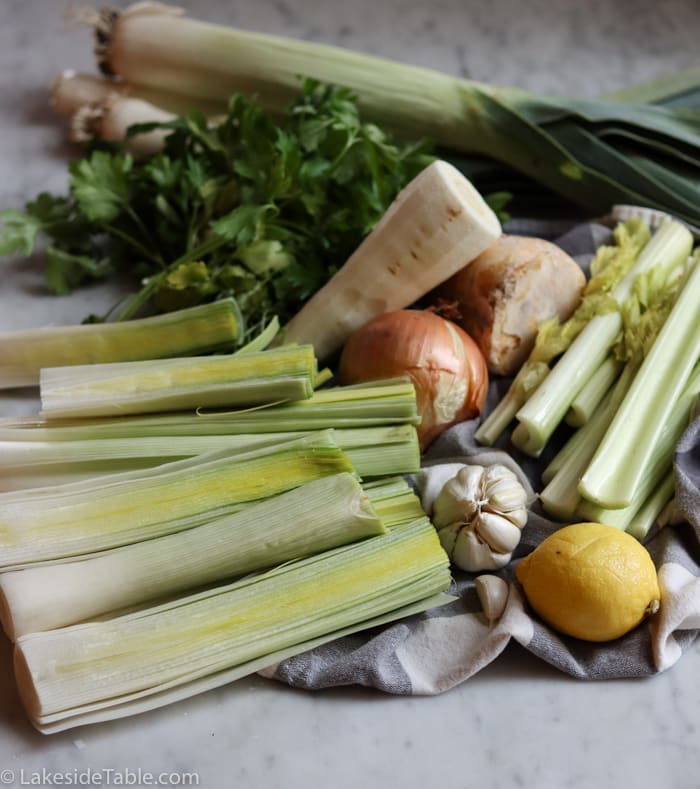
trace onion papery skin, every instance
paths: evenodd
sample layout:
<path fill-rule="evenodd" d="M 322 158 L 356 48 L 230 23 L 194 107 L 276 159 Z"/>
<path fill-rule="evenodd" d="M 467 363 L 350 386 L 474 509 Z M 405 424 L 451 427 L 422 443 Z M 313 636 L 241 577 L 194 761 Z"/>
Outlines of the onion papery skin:
<path fill-rule="evenodd" d="M 483 408 L 488 388 L 488 373 L 484 356 L 473 339 L 457 325 L 429 311 L 407 309 L 385 313 L 371 320 L 351 335 L 341 353 L 338 372 L 339 383 L 347 385 L 407 375 L 414 383 L 421 423 L 418 427 L 421 450 L 425 450 L 447 427 L 478 416 Z"/>

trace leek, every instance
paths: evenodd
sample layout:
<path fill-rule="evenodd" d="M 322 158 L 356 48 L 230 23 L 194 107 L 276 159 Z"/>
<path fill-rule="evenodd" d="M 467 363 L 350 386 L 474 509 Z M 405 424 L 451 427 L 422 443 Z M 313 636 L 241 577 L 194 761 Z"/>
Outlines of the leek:
<path fill-rule="evenodd" d="M 188 436 L 141 437 L 73 440 L 51 440 L 49 427 L 49 440 L 43 442 L 24 440 L 0 441 L 0 492 L 62 484 L 127 470 L 143 469 L 204 453 L 234 449 L 239 450 L 278 444 L 284 441 L 309 435 L 303 431 L 233 435 L 219 434 Z M 334 429 L 333 436 L 339 447 L 344 451 L 355 470 L 362 478 L 413 473 L 420 469 L 420 453 L 417 432 L 412 424 Z"/>
<path fill-rule="evenodd" d="M 674 304 L 633 382 L 612 423 L 581 481 L 579 488 L 581 495 L 599 505 L 610 508 L 625 507 L 630 504 L 666 423 L 691 375 L 693 368 L 700 357 L 700 255 L 696 254 L 693 267 Z"/>
<path fill-rule="evenodd" d="M 121 438 L 131 438 L 272 433 L 285 431 L 364 427 L 401 423 L 418 424 L 420 420 L 417 411 L 415 388 L 409 379 L 399 378 L 350 386 L 338 386 L 316 391 L 307 399 L 290 403 L 278 404 L 274 403 L 255 408 L 228 411 L 149 415 L 140 417 L 67 419 L 50 419 L 40 416 L 11 417 L 0 420 L 0 440 L 45 441 Z"/>
<path fill-rule="evenodd" d="M 230 579 L 385 532 L 385 528 L 354 476 L 344 473 L 313 481 L 229 515 L 188 530 L 83 557 L 76 561 L 48 564 L 0 574 L 0 613 L 6 633 L 13 639 L 24 634 L 64 626 L 225 579 Z"/>
<path fill-rule="evenodd" d="M 0 389 L 35 385 L 39 383 L 40 368 L 153 359 L 177 356 L 191 356 L 214 351 L 232 351 L 241 334 L 240 319 L 233 299 L 223 299 L 218 301 L 162 315 L 123 322 L 51 327 L 0 333 Z"/>
<path fill-rule="evenodd" d="M 268 572 L 184 598 L 101 622 L 93 622 L 21 637 L 15 645 L 15 669 L 20 695 L 34 725 L 46 731 L 93 719 L 115 717 L 171 701 L 173 690 L 181 689 L 184 696 L 242 674 L 253 665 L 262 668 L 261 658 L 271 663 L 276 652 L 288 650 L 287 655 L 304 650 L 316 639 L 333 638 L 346 629 L 368 626 L 384 615 L 400 616 L 412 604 L 433 604 L 432 597 L 450 585 L 449 562 L 429 521 L 423 518 L 377 536 L 282 566 Z"/>
<path fill-rule="evenodd" d="M 619 309 L 596 315 L 588 322 L 534 393 L 516 414 L 519 423 L 511 439 L 520 449 L 531 455 L 538 456 L 566 414 L 573 400 L 584 384 L 603 362 L 616 341 L 623 327 L 622 305 L 631 293 L 637 278 L 654 269 L 668 273 L 685 263 L 692 249 L 693 239 L 689 229 L 677 222 L 669 219 L 661 224 L 648 243 L 644 246 L 634 264 L 610 294 Z"/>
<path fill-rule="evenodd" d="M 227 450 L 165 464 L 149 470 L 123 473 L 59 486 L 0 494 L 0 568 L 81 555 L 157 537 L 199 525 L 235 506 L 271 496 L 321 477 L 354 470 L 346 455 L 336 446 L 329 431 L 271 446 L 245 451 Z"/>
<path fill-rule="evenodd" d="M 253 353 L 172 359 L 92 365 L 86 365 L 41 369 L 40 392 L 43 414 L 52 417 L 108 416 L 211 407 L 253 405 L 281 401 L 307 399 L 313 392 L 317 364 L 311 345 L 300 345 Z"/>
<path fill-rule="evenodd" d="M 159 4 L 137 4 L 121 12 L 107 11 L 94 15 L 98 34 L 97 51 L 102 69 L 135 85 L 197 96 L 207 101 L 226 101 L 231 94 L 241 92 L 256 96 L 268 110 L 281 110 L 300 90 L 299 75 L 346 87 L 356 93 L 366 118 L 413 139 L 425 135 L 447 150 L 483 155 L 507 165 L 595 213 L 603 213 L 614 203 L 649 205 L 698 223 L 697 178 L 700 119 L 691 110 L 598 100 L 582 101 L 534 95 L 521 90 L 489 86 L 429 70 L 330 46 L 241 31 L 181 17 L 182 11 Z"/>

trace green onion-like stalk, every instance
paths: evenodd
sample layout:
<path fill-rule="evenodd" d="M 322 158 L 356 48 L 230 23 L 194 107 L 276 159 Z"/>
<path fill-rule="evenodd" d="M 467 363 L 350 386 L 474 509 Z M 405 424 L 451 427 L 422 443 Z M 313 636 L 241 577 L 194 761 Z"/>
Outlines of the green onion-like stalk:
<path fill-rule="evenodd" d="M 75 417 L 120 415 L 226 406 L 237 407 L 307 399 L 312 395 L 317 370 L 314 349 L 309 345 L 298 345 L 252 353 L 207 356 L 92 365 L 85 365 L 42 369 L 40 375 L 40 392 L 43 414 L 50 417 Z"/>
<path fill-rule="evenodd" d="M 232 299 L 223 299 L 218 301 L 162 315 L 123 322 L 88 324 L 42 328 L 0 333 L 0 389 L 37 385 L 41 368 L 154 359 L 179 356 L 191 356 L 214 351 L 232 351 L 242 334 L 238 312 Z"/>
<path fill-rule="evenodd" d="M 692 222 L 700 221 L 696 186 L 700 148 L 700 118 L 693 110 L 600 100 L 580 101 L 557 97 L 537 96 L 522 90 L 502 88 L 457 78 L 426 69 L 326 45 L 237 30 L 182 17 L 182 10 L 158 4 L 137 4 L 120 12 L 106 11 L 96 17 L 98 32 L 98 57 L 103 70 L 139 87 L 196 96 L 207 102 L 225 102 L 236 91 L 255 96 L 271 111 L 282 110 L 300 91 L 300 76 L 347 87 L 357 94 L 365 117 L 412 139 L 425 135 L 449 150 L 487 156 L 529 176 L 594 213 L 606 211 L 612 203 L 640 204 L 663 209 Z"/>

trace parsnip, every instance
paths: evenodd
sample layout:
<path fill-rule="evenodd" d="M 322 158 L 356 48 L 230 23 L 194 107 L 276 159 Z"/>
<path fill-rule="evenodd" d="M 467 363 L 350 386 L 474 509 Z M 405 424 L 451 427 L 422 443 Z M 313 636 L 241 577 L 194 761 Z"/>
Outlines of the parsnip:
<path fill-rule="evenodd" d="M 349 335 L 372 318 L 382 313 L 407 307 L 453 274 L 491 245 L 501 234 L 499 221 L 472 184 L 451 164 L 438 160 L 427 167 L 402 190 L 375 228 L 331 280 L 309 300 L 285 328 L 286 342 L 312 343 L 319 359 L 325 359 L 340 348 Z"/>

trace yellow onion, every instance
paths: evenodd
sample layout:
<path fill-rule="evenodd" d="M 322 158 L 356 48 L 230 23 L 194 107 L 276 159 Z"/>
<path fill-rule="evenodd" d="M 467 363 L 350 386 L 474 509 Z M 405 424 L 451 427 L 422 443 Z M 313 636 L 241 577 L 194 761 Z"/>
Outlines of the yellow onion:
<path fill-rule="evenodd" d="M 451 322 L 429 311 L 415 310 L 398 310 L 377 316 L 352 334 L 344 346 L 339 363 L 338 378 L 345 385 L 408 375 L 416 389 L 418 408 L 422 420 L 418 432 L 422 449 L 426 448 L 441 432 L 451 425 L 477 416 L 483 408 L 488 386 L 488 374 L 484 357 L 476 344 L 466 332 Z"/>

